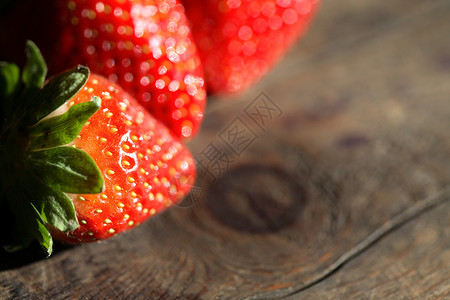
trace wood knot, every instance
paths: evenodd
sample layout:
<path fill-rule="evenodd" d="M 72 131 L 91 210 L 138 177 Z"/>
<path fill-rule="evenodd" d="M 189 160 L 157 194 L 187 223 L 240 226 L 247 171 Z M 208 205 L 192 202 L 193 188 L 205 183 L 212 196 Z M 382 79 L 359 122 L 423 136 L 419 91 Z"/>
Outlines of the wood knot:
<path fill-rule="evenodd" d="M 214 216 L 222 223 L 237 230 L 258 233 L 273 232 L 289 226 L 295 221 L 306 200 L 305 190 L 284 171 L 276 167 L 256 165 L 245 165 L 229 170 L 213 184 L 209 187 L 207 205 Z"/>

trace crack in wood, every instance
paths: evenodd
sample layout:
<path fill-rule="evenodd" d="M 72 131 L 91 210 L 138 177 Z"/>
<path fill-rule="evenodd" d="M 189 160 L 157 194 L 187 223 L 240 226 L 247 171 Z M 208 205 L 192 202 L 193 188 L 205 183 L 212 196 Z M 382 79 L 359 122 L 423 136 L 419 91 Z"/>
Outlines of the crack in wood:
<path fill-rule="evenodd" d="M 387 221 L 353 247 L 348 251 L 342 255 L 325 269 L 321 272 L 317 274 L 309 280 L 288 288 L 283 288 L 269 294 L 258 294 L 245 298 L 246 300 L 261 299 L 273 299 L 273 297 L 282 298 L 293 296 L 302 292 L 327 279 L 342 267 L 377 243 L 381 239 L 392 233 L 404 225 L 426 213 L 429 210 L 439 205 L 443 204 L 450 199 L 450 188 L 448 188 L 415 204 L 408 209 Z"/>

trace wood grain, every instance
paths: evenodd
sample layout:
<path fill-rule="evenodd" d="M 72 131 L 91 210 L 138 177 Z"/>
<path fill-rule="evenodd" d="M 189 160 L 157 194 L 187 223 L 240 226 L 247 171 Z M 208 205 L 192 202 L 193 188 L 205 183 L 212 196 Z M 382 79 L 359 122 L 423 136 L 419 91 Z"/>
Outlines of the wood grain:
<path fill-rule="evenodd" d="M 450 214 L 448 186 L 450 182 L 450 141 L 449 137 L 450 115 L 450 45 L 448 35 L 450 24 L 450 3 L 446 1 L 395 0 L 390 2 L 347 0 L 338 1 L 324 0 L 319 14 L 309 33 L 267 77 L 247 93 L 233 97 L 211 98 L 201 134 L 188 144 L 199 164 L 199 179 L 191 195 L 181 204 L 156 217 L 133 231 L 104 242 L 73 247 L 59 245 L 52 258 L 46 259 L 34 254 L 35 248 L 19 254 L 0 253 L 0 294 L 3 299 L 272 299 L 286 297 L 293 299 L 425 299 L 450 299 Z M 411 208 L 435 196 L 440 197 L 437 205 L 416 215 L 402 226 L 393 227 L 331 272 L 326 271 L 374 232 Z M 317 284 L 315 280 L 326 273 Z"/>

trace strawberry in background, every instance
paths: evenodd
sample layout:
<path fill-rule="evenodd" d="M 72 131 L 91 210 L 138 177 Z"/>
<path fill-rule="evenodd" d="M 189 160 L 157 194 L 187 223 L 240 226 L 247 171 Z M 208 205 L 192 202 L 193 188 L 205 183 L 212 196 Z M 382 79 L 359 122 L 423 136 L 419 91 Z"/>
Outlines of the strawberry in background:
<path fill-rule="evenodd" d="M 198 130 L 203 118 L 206 96 L 201 63 L 189 29 L 183 6 L 176 0 L 103 0 L 99 1 L 69 0 L 17 0 L 1 12 L 0 23 L 2 30 L 0 37 L 0 59 L 18 62 L 23 58 L 23 46 L 26 40 L 31 39 L 40 47 L 49 67 L 49 75 L 55 74 L 79 64 L 88 66 L 91 71 L 105 76 L 111 81 L 117 83 L 138 100 L 144 107 L 165 124 L 180 138 L 191 138 Z"/>
<path fill-rule="evenodd" d="M 256 82 L 272 68 L 307 29 L 320 1 L 317 0 L 188 0 L 183 0 L 187 16 L 190 22 L 194 39 L 197 44 L 204 68 L 206 82 L 209 90 L 214 93 L 231 93 L 243 91 Z"/>

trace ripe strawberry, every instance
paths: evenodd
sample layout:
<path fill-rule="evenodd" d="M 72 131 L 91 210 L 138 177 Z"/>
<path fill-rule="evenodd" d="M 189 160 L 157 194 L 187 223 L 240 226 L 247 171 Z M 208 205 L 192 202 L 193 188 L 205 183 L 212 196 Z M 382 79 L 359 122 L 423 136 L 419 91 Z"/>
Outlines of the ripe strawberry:
<path fill-rule="evenodd" d="M 0 20 L 0 27 L 7 26 L 15 28 L 0 37 L 0 58 L 17 61 L 16 53 L 20 53 L 25 40 L 32 39 L 40 46 L 49 66 L 50 74 L 55 74 L 79 64 L 87 65 L 93 72 L 105 76 L 111 81 L 117 83 L 134 97 L 158 119 L 164 123 L 178 135 L 183 138 L 192 137 L 197 131 L 202 121 L 206 97 L 202 69 L 195 45 L 192 40 L 183 7 L 177 0 L 108 0 L 96 1 L 74 0 L 18 0 L 9 13 Z"/>
<path fill-rule="evenodd" d="M 56 239 L 70 243 L 80 243 L 109 238 L 138 224 L 182 199 L 189 191 L 195 177 L 195 165 L 189 152 L 163 124 L 156 120 L 126 92 L 103 77 L 89 73 L 88 69 L 80 66 L 55 77 L 41 89 L 46 69 L 39 52 L 30 41 L 28 45 L 30 59 L 22 75 L 25 88 L 20 88 L 18 68 L 13 64 L 0 63 L 0 94 L 2 98 L 2 121 L 0 140 L 1 157 L 0 155 L 2 204 L 14 213 L 17 225 L 15 239 L 8 250 L 14 250 L 28 244 L 35 237 L 51 255 L 52 241 L 50 234 Z"/>
<path fill-rule="evenodd" d="M 260 78 L 280 59 L 299 37 L 305 32 L 318 5 L 319 0 L 259 0 L 255 1 L 245 0 L 183 0 L 187 16 L 191 23 L 194 40 L 196 41 L 205 71 L 205 77 L 208 88 L 213 92 L 222 93 L 243 91 Z"/>

